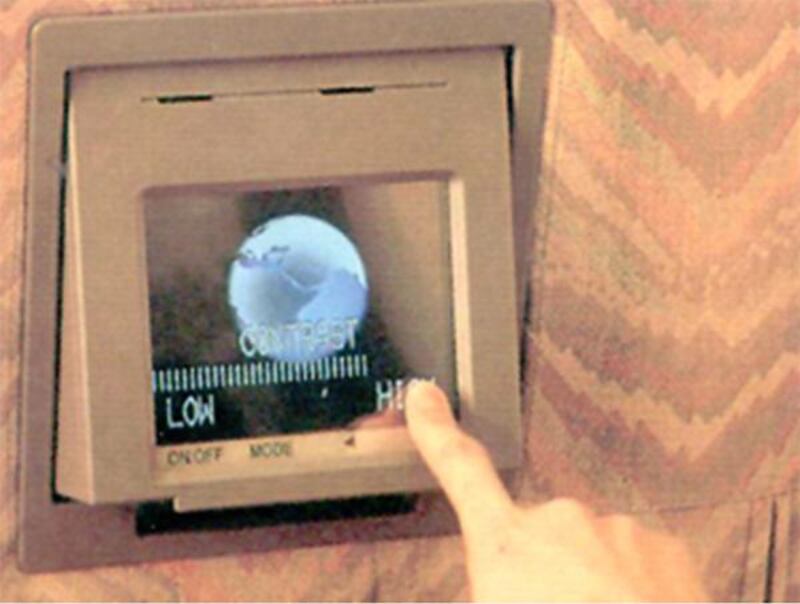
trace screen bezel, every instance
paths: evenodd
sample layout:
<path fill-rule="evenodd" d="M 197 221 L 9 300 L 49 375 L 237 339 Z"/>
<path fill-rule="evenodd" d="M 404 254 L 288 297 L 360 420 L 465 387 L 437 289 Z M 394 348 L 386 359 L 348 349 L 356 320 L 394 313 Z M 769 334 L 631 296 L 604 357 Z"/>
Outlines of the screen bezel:
<path fill-rule="evenodd" d="M 282 479 L 281 489 L 263 488 L 258 501 L 293 501 L 330 496 L 426 488 L 434 483 L 406 436 L 388 439 L 397 446 L 386 457 L 344 449 L 312 457 L 288 470 L 277 464 L 259 466 L 256 479 L 250 466 L 233 467 L 224 477 L 205 474 L 206 479 L 166 477 L 160 472 L 153 423 L 138 401 L 149 400 L 151 359 L 142 200 L 152 190 L 181 187 L 284 188 L 332 184 L 434 179 L 447 180 L 449 192 L 457 382 L 463 427 L 480 438 L 501 468 L 515 466 L 520 450 L 517 335 L 509 145 L 506 112 L 504 56 L 500 49 L 353 58 L 346 62 L 321 58 L 257 63 L 85 71 L 74 76 L 71 114 L 75 163 L 77 243 L 81 304 L 85 317 L 86 381 L 95 451 L 96 497 L 100 502 L 175 497 L 188 510 L 198 501 L 230 494 L 233 484 L 243 498 L 247 483 Z M 144 101 L 169 91 L 211 95 L 248 87 L 260 80 L 279 81 L 285 90 L 305 90 L 357 81 L 390 83 L 385 92 L 329 98 L 322 95 L 285 95 L 169 105 Z M 410 82 L 446 83 L 425 88 L 394 86 Z M 382 472 L 382 480 L 368 477 L 371 471 Z M 125 157 L 124 170 L 115 159 Z M 119 464 L 120 454 L 132 461 Z M 265 164 L 271 178 L 264 180 Z"/>

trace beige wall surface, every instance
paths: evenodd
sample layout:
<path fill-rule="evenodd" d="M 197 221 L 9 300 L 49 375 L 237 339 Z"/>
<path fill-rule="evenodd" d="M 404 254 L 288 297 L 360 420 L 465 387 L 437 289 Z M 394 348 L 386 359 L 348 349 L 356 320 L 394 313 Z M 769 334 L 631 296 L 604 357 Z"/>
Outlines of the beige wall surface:
<path fill-rule="evenodd" d="M 532 303 L 526 326 L 526 464 L 518 486 L 522 499 L 536 501 L 558 495 L 578 496 L 603 510 L 636 513 L 646 522 L 684 536 L 691 543 L 714 597 L 725 599 L 800 598 L 800 499 L 795 490 L 800 468 L 800 11 L 798 0 L 646 3 L 599 0 L 558 0 L 540 198 L 531 207 L 536 227 L 529 278 Z M 351 545 L 194 561 L 181 561 L 29 577 L 19 574 L 14 564 L 20 326 L 23 270 L 23 197 L 27 29 L 40 15 L 252 6 L 264 3 L 205 0 L 1 0 L 0 5 L 0 599 L 270 600 L 449 599 L 466 597 L 462 556 L 457 538 Z"/>

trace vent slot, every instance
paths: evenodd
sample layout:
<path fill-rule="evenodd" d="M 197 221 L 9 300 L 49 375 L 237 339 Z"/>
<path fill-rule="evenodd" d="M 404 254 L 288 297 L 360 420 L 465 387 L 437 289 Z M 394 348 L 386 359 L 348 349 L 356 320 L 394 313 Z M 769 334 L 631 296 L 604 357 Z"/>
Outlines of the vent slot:
<path fill-rule="evenodd" d="M 324 96 L 360 94 L 370 94 L 376 91 L 376 86 L 345 86 L 341 87 L 322 88 L 318 91 Z"/>
<path fill-rule="evenodd" d="M 214 96 L 210 94 L 184 94 L 182 95 L 159 96 L 155 98 L 156 102 L 160 104 L 196 103 L 201 102 L 209 102 L 213 100 Z"/>
<path fill-rule="evenodd" d="M 220 91 L 213 93 L 193 93 L 162 95 L 141 97 L 141 102 L 154 102 L 161 105 L 169 105 L 245 99 L 250 98 L 262 98 L 282 96 L 307 95 L 337 96 L 356 95 L 363 95 L 386 91 L 401 91 L 421 89 L 435 89 L 446 88 L 448 84 L 446 81 L 424 81 L 420 82 L 407 82 L 367 85 L 352 85 L 334 86 L 319 88 L 286 88 L 245 91 Z"/>

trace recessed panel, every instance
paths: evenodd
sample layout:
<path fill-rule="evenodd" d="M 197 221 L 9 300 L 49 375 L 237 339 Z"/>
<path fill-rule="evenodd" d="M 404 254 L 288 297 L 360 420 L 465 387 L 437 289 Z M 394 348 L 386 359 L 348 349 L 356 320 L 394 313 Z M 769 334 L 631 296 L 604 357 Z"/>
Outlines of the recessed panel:
<path fill-rule="evenodd" d="M 23 392 L 20 561 L 30 570 L 342 541 L 428 534 L 452 525 L 428 508 L 408 519 L 316 523 L 312 526 L 141 538 L 131 511 L 138 501 L 170 503 L 176 511 L 212 510 L 215 524 L 221 509 L 426 490 L 434 485 L 397 417 L 398 390 L 410 377 L 434 379 L 448 392 L 464 427 L 483 441 L 501 469 L 515 467 L 520 447 L 513 246 L 525 251 L 525 218 L 536 180 L 535 160 L 550 15 L 545 2 L 400 3 L 54 20 L 37 26 L 32 35 L 27 295 Z M 54 489 L 72 501 L 55 504 Z M 275 458 L 288 444 L 293 455 Z"/>

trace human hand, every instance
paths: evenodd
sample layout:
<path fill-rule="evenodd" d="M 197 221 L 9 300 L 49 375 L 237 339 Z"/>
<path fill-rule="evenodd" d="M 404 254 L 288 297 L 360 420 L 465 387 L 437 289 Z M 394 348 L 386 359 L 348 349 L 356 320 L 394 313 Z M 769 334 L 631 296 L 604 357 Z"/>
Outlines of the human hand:
<path fill-rule="evenodd" d="M 473 599 L 481 601 L 695 600 L 706 600 L 707 596 L 686 547 L 676 538 L 644 528 L 628 515 L 599 516 L 576 500 L 558 499 L 542 505 L 526 507 L 514 503 L 502 483 L 484 447 L 460 428 L 454 418 L 445 395 L 438 387 L 426 382 L 417 382 L 410 386 L 405 399 L 406 420 L 411 437 L 431 471 L 437 478 L 458 516 L 465 544 L 467 571 Z"/>

